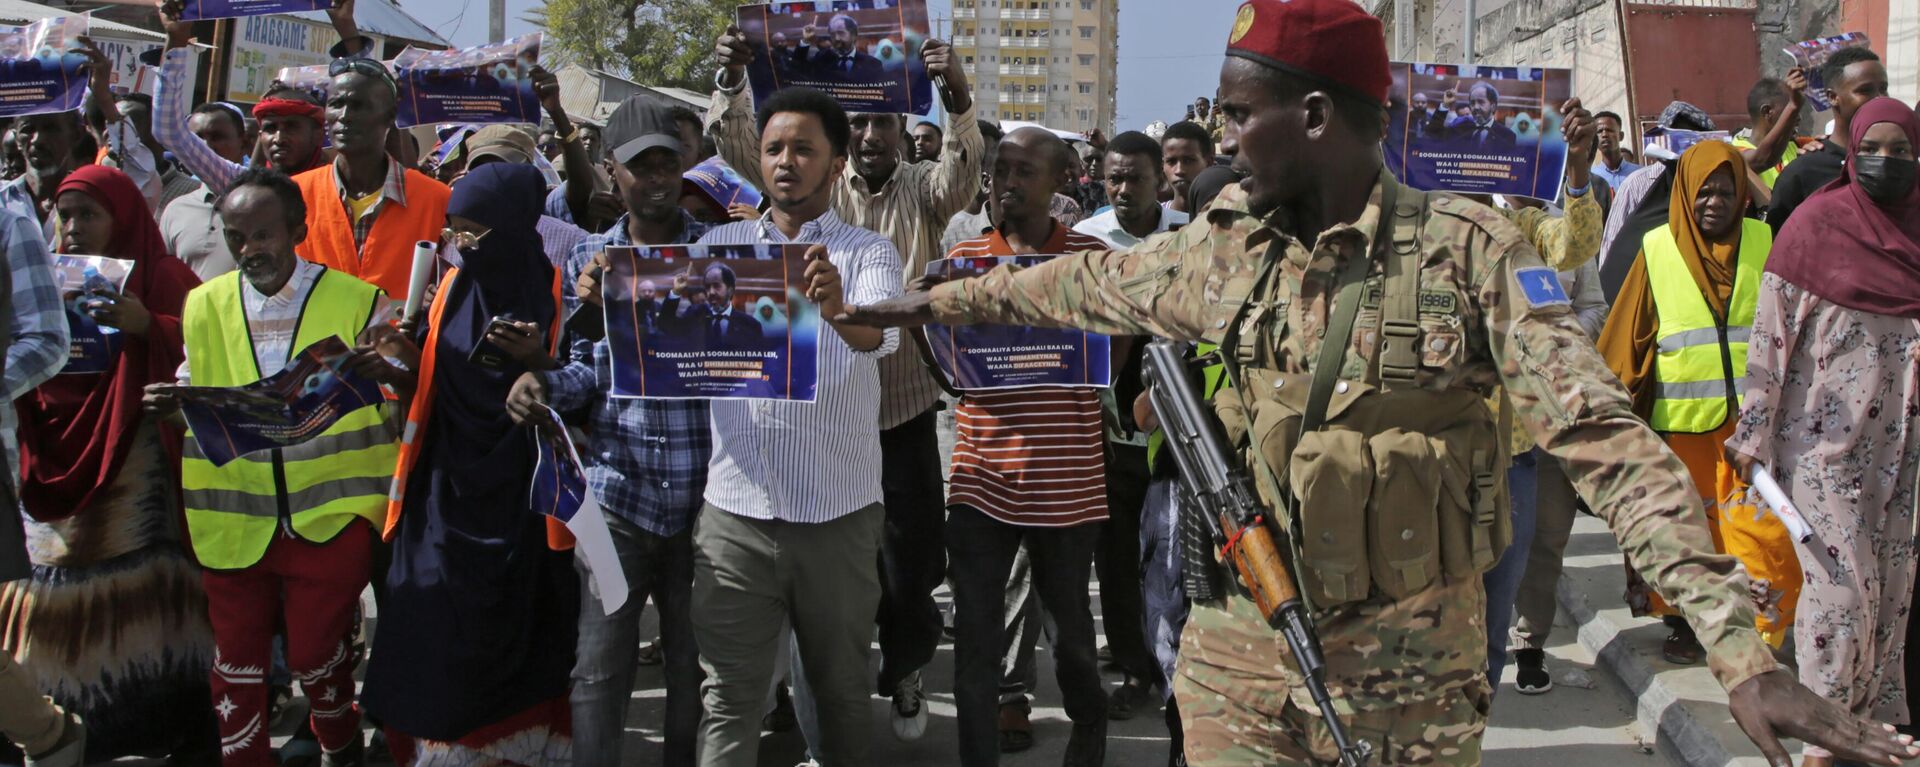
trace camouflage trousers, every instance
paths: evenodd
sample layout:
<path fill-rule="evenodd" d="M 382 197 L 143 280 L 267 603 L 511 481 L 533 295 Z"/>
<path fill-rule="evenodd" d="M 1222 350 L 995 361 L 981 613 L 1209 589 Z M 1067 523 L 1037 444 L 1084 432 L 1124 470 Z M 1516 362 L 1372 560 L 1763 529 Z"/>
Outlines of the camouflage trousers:
<path fill-rule="evenodd" d="M 1192 660 L 1247 650 L 1255 645 L 1235 640 L 1235 635 L 1247 632 L 1271 633 L 1248 600 L 1235 596 L 1225 603 L 1195 603 L 1183 637 L 1173 688 L 1185 733 L 1185 754 L 1192 767 L 1237 767 L 1245 765 L 1337 765 L 1337 751 L 1316 707 L 1299 705 L 1289 696 L 1295 676 L 1290 667 L 1265 677 Z M 1407 765 L 1479 766 L 1481 747 L 1491 695 L 1482 677 L 1426 701 L 1342 717 L 1352 737 L 1369 742 L 1375 751 L 1369 764 L 1384 767 Z M 1275 664 L 1290 661 L 1276 657 Z"/>

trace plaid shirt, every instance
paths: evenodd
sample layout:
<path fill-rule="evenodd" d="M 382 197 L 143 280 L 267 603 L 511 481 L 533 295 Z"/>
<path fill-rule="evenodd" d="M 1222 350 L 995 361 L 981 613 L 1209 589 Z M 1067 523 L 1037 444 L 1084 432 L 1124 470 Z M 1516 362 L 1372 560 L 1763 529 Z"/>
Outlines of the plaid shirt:
<path fill-rule="evenodd" d="M 560 369 L 544 373 L 552 406 L 562 411 L 591 406 L 588 447 L 583 453 L 589 482 L 603 508 L 650 533 L 668 538 L 685 530 L 702 505 L 712 447 L 709 407 L 705 400 L 671 400 L 616 398 L 609 396 L 612 380 L 609 343 L 573 338 L 569 363 Z M 570 315 L 580 302 L 571 288 L 583 267 L 605 247 L 633 245 L 627 229 L 628 217 L 623 215 L 606 233 L 586 236 L 574 249 L 566 265 L 563 299 Z M 673 244 L 693 243 L 709 228 L 683 213 L 683 229 Z"/>
<path fill-rule="evenodd" d="M 11 311 L 8 327 L 4 381 L 5 402 L 0 404 L 0 444 L 4 445 L 6 466 L 10 471 L 5 481 L 15 487 L 21 470 L 16 432 L 18 419 L 13 403 L 62 370 L 67 361 L 70 341 L 69 329 L 49 250 L 36 221 L 18 214 L 9 208 L 0 208 L 0 241 L 4 246 L 12 284 Z"/>
<path fill-rule="evenodd" d="M 402 207 L 406 206 L 405 187 L 405 169 L 392 157 L 388 156 L 388 166 L 380 198 L 367 210 L 366 214 L 355 219 L 353 226 L 357 255 L 363 249 L 372 229 L 385 205 L 390 201 Z M 331 166 L 337 191 L 341 202 L 351 216 L 350 193 L 341 171 L 346 162 L 345 157 L 337 157 Z"/>

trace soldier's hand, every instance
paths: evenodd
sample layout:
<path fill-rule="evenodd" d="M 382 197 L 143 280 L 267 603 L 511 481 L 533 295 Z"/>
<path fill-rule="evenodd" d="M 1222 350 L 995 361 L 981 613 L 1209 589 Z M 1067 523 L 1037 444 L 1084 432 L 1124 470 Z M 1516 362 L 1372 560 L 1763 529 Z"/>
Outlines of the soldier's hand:
<path fill-rule="evenodd" d="M 751 62 L 753 57 L 744 32 L 736 25 L 729 25 L 725 33 L 718 39 L 715 49 L 717 65 L 725 72 L 724 82 L 737 85 L 745 75 L 747 65 Z"/>
<path fill-rule="evenodd" d="M 915 291 L 886 301 L 863 306 L 847 305 L 842 312 L 833 318 L 835 322 L 857 326 L 878 327 L 910 327 L 931 324 L 936 321 L 931 307 L 931 292 Z"/>
<path fill-rule="evenodd" d="M 1860 719 L 1798 683 L 1791 673 L 1777 669 L 1750 678 L 1729 692 L 1731 714 L 1744 733 L 1756 744 L 1772 767 L 1794 767 L 1791 759 L 1779 740 L 1782 735 L 1830 750 L 1837 759 L 1893 766 L 1920 756 L 1911 737 L 1897 733 L 1892 726 Z"/>

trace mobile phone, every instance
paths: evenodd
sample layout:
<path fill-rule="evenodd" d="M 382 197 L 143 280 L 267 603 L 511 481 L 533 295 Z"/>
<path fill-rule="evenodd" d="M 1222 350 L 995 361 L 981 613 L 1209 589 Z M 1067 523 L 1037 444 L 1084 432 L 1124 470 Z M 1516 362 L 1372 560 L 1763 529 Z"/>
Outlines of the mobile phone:
<path fill-rule="evenodd" d="M 468 358 L 473 364 L 493 370 L 503 370 L 513 363 L 513 358 L 502 349 L 486 339 L 485 334 L 497 327 L 510 327 L 513 318 L 509 315 L 499 315 L 490 319 L 482 336 L 475 345 Z"/>

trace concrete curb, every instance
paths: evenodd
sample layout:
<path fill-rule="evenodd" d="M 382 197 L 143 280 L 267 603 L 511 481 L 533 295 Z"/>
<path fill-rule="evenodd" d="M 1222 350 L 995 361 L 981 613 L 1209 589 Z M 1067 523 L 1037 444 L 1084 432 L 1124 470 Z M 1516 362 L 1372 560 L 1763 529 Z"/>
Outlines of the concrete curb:
<path fill-rule="evenodd" d="M 1619 679 L 1630 692 L 1637 722 L 1644 736 L 1667 747 L 1688 767 L 1728 767 L 1740 761 L 1753 761 L 1743 753 L 1752 747 L 1733 751 L 1716 735 L 1714 727 L 1679 694 L 1664 683 L 1658 669 L 1621 636 L 1625 628 L 1594 609 L 1586 594 L 1579 590 L 1572 579 L 1563 577 L 1556 588 L 1558 602 L 1578 627 L 1577 633 L 1580 644 L 1596 657 L 1599 665 Z"/>

